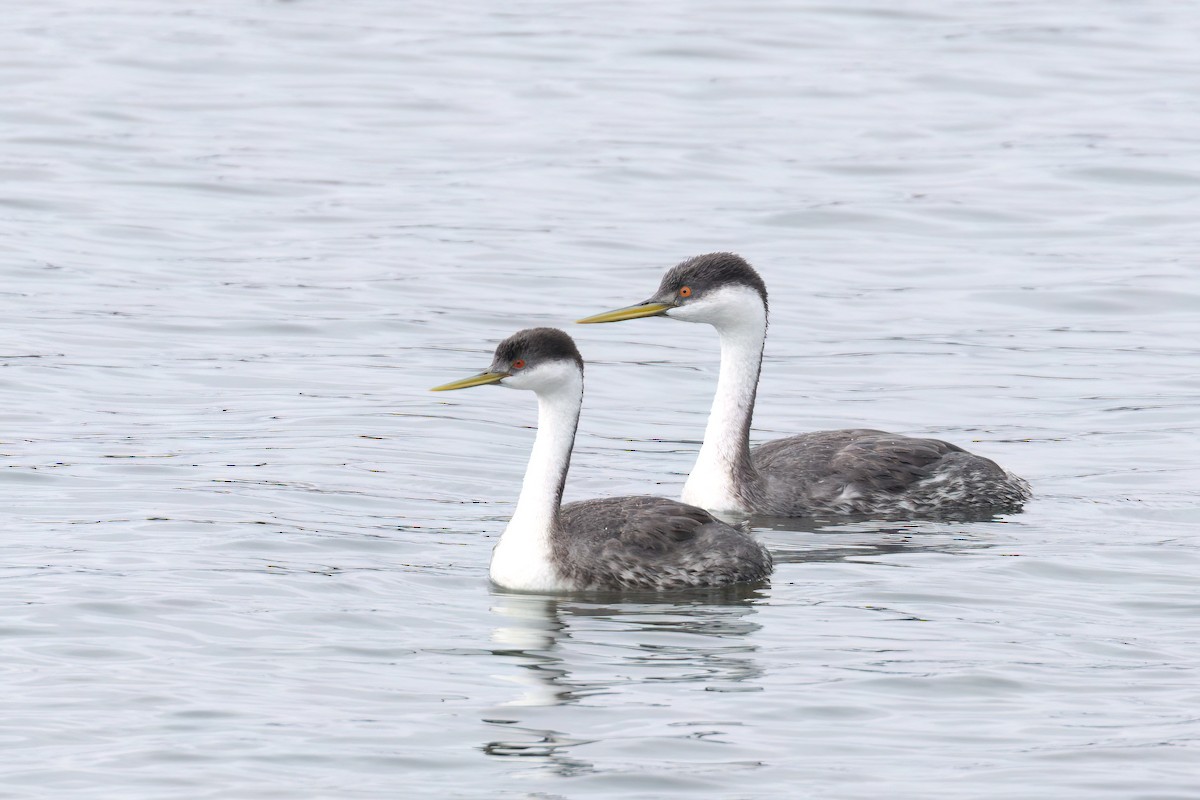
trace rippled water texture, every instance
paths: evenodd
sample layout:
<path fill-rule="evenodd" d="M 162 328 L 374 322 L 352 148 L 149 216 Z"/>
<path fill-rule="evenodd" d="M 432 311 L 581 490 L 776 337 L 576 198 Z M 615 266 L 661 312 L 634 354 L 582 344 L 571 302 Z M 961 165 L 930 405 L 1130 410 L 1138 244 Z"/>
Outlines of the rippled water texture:
<path fill-rule="evenodd" d="M 461 3 L 47 0 L 7 6 L 0 36 L 2 277 L 0 672 L 0 795 L 13 798 L 614 797 L 1194 798 L 1200 781 L 1200 446 L 1200 236 L 1200 17 L 1186 3 L 983 3 Z M 1030 479 L 1037 496 L 1024 513 L 982 522 L 787 521 L 757 528 L 780 562 L 770 587 L 721 595 L 636 598 L 514 596 L 488 588 L 485 565 L 516 496 L 536 417 L 532 396 L 486 389 L 435 396 L 426 388 L 485 367 L 495 342 L 522 326 L 554 324 L 646 298 L 664 269 L 690 254 L 735 249 L 759 266 L 771 291 L 772 319 L 754 438 L 860 424 L 957 441 Z M 696 451 L 716 374 L 716 336 L 704 327 L 650 320 L 570 329 L 589 361 L 588 391 L 567 498 L 679 490 Z"/>

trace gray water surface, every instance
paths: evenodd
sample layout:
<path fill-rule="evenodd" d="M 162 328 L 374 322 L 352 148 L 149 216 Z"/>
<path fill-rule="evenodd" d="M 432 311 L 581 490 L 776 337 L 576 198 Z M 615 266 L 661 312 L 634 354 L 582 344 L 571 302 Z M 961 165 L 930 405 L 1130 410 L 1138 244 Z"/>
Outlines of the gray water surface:
<path fill-rule="evenodd" d="M 16 798 L 315 798 L 453 797 L 1194 798 L 1200 785 L 1200 241 L 1200 14 L 1174 2 L 554 3 L 206 2 L 52 0 L 9 7 L 0 37 L 1 501 L 0 796 Z M 553 598 L 490 589 L 485 567 L 517 493 L 536 418 L 531 395 L 487 389 L 436 396 L 426 388 L 485 367 L 496 342 L 523 326 L 566 325 L 588 360 L 587 395 L 566 499 L 653 492 L 676 497 L 696 453 L 717 371 L 712 330 L 660 320 L 572 327 L 571 319 L 647 298 L 665 268 L 694 253 L 736 249 L 762 270 L 773 309 L 753 438 L 856 425 L 945 438 L 998 461 L 1031 481 L 1037 496 L 1023 513 L 982 521 L 765 520 L 756 529 L 779 562 L 770 586 L 710 596 Z"/>

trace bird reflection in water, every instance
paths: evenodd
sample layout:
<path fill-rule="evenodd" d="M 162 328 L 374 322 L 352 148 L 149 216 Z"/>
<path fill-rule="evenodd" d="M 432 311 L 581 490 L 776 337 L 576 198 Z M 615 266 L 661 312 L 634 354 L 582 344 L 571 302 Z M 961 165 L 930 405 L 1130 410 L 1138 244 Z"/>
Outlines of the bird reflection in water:
<path fill-rule="evenodd" d="M 937 519 L 903 522 L 871 516 L 845 517 L 774 517 L 756 516 L 748 518 L 759 538 L 767 544 L 778 564 L 829 563 L 851 560 L 864 563 L 874 558 L 899 554 L 910 555 L 936 553 L 947 554 L 964 554 L 996 546 L 1001 526 L 1009 524 L 1007 517 L 978 513 L 964 512 L 940 515 Z M 994 523 L 989 528 L 965 523 Z"/>
<path fill-rule="evenodd" d="M 762 670 L 753 656 L 757 647 L 746 638 L 762 627 L 752 619 L 766 591 L 760 586 L 735 586 L 722 589 L 673 593 L 669 596 L 592 593 L 559 597 L 494 591 L 493 610 L 503 619 L 493 632 L 492 654 L 515 663 L 519 669 L 501 679 L 520 685 L 522 691 L 482 721 L 503 731 L 502 738 L 484 743 L 482 749 L 488 756 L 530 758 L 559 775 L 580 774 L 593 768 L 571 750 L 590 741 L 565 732 L 526 725 L 516 709 L 561 706 L 586 702 L 589 697 L 618 694 L 638 685 L 666 682 L 694 682 L 711 691 L 758 691 Z M 590 681 L 588 675 L 604 676 Z"/>
<path fill-rule="evenodd" d="M 593 764 L 580 757 L 578 748 L 595 740 L 543 726 L 548 717 L 559 723 L 566 717 L 550 709 L 575 704 L 602 706 L 604 701 L 586 702 L 604 695 L 628 695 L 626 703 L 648 702 L 637 688 L 663 682 L 701 684 L 707 692 L 761 691 L 762 669 L 756 657 L 757 605 L 769 601 L 769 586 L 735 586 L 718 590 L 649 596 L 597 594 L 554 596 L 493 591 L 493 611 L 501 618 L 493 633 L 491 653 L 518 667 L 499 677 L 522 688 L 519 694 L 489 712 L 483 721 L 503 734 L 482 746 L 483 752 L 492 757 L 529 759 L 529 766 L 566 776 L 595 771 Z M 966 525 L 965 521 L 1004 524 L 1004 517 L 956 518 L 910 523 L 842 516 L 834 518 L 751 518 L 752 525 L 780 564 L 828 563 L 852 560 L 861 563 L 896 554 L 961 554 L 995 546 L 997 528 Z"/>

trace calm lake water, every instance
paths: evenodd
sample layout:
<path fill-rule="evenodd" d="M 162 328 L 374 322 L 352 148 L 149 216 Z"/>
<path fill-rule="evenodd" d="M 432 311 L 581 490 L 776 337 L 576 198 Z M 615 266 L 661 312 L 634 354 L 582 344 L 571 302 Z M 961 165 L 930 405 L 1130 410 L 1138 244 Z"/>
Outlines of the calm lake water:
<path fill-rule="evenodd" d="M 1200 790 L 1200 92 L 1200 15 L 1182 3 L 899 2 L 491 3 L 50 1 L 10 6 L 0 35 L 1 171 L 0 538 L 0 798 L 778 798 L 1195 798 Z M 517 493 L 536 419 L 531 395 L 483 389 L 437 396 L 426 389 L 485 367 L 496 341 L 531 324 L 567 326 L 589 361 L 587 394 L 567 498 L 651 492 L 677 496 L 698 446 L 718 364 L 712 329 L 657 320 L 572 327 L 573 318 L 645 299 L 664 270 L 687 255 L 735 249 L 759 267 L 771 291 L 772 319 L 754 438 L 851 425 L 946 438 L 999 461 L 1032 482 L 1037 496 L 1024 513 L 974 523 L 803 519 L 755 529 L 778 557 L 771 586 L 717 597 L 561 598 L 509 594 L 488 587 L 485 566 Z"/>

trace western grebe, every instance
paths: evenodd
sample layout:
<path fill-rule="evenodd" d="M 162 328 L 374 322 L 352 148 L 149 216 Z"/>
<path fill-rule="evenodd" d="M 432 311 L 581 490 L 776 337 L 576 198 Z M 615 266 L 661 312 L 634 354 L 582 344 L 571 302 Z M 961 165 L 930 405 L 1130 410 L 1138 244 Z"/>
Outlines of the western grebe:
<path fill-rule="evenodd" d="M 762 278 L 743 258 L 731 253 L 713 253 L 690 258 L 666 272 L 656 293 L 644 303 L 584 318 L 579 323 L 601 323 L 656 316 L 714 325 L 720 337 L 721 357 L 718 384 L 699 455 L 682 493 L 682 500 L 713 510 L 796 517 L 815 512 L 857 513 L 944 512 L 976 510 L 1016 510 L 1031 495 L 1028 484 L 991 461 L 941 440 L 909 437 L 868 429 L 822 431 L 787 437 L 750 448 L 749 433 L 767 328 L 767 292 Z"/>
<path fill-rule="evenodd" d="M 701 508 L 665 498 L 642 496 L 595 499 L 561 505 L 583 394 L 583 360 L 569 335 L 551 327 L 523 330 L 499 343 L 490 368 L 481 374 L 433 388 L 442 391 L 491 384 L 535 391 L 538 401 L 538 429 L 516 508 L 493 552 L 489 575 L 496 584 L 508 589 L 543 592 L 607 589 L 642 589 L 659 590 L 718 586 L 765 579 L 772 571 L 772 560 L 765 548 L 745 532 L 720 521 Z"/>

